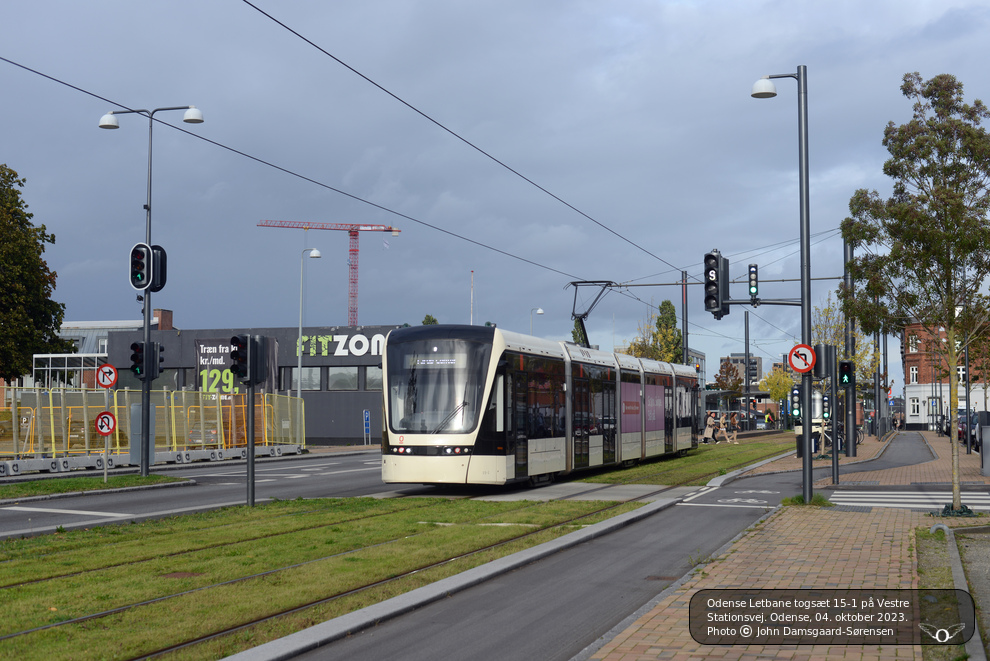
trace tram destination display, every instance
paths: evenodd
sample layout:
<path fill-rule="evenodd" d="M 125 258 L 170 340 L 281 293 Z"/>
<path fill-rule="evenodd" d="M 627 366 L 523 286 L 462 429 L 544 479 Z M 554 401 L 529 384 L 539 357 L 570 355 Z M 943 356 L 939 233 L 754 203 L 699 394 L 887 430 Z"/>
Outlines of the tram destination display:
<path fill-rule="evenodd" d="M 467 354 L 462 352 L 450 354 L 436 354 L 424 356 L 412 354 L 405 356 L 404 367 L 406 369 L 424 368 L 429 369 L 441 369 L 464 368 L 467 364 Z"/>

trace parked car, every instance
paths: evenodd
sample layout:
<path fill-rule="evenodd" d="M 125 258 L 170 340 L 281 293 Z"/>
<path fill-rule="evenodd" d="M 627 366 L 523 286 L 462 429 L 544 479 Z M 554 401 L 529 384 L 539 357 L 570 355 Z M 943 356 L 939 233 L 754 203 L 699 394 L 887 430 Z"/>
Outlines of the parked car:
<path fill-rule="evenodd" d="M 958 441 L 966 441 L 966 430 L 968 426 L 971 440 L 974 444 L 978 437 L 978 417 L 976 412 L 971 412 L 967 415 L 964 411 L 960 411 L 958 415 L 957 434 Z"/>

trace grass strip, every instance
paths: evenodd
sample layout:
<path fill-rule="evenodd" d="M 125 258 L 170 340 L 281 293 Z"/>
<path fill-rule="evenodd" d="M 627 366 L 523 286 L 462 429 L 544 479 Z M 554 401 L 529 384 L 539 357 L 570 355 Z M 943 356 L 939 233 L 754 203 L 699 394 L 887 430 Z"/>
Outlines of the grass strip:
<path fill-rule="evenodd" d="M 255 539 L 264 540 L 295 531 L 351 520 L 422 508 L 424 504 L 413 499 L 393 499 L 377 502 L 367 499 L 343 499 L 323 501 L 271 502 L 252 508 L 241 506 L 132 524 L 116 524 L 20 540 L 0 541 L 0 588 L 9 585 L 150 560 Z M 95 547 L 93 539 L 101 540 L 102 544 Z"/>
<path fill-rule="evenodd" d="M 16 499 L 31 497 L 99 490 L 143 486 L 179 482 L 186 482 L 185 478 L 180 478 L 161 475 L 151 475 L 144 477 L 137 475 L 114 475 L 109 477 L 105 483 L 102 477 L 74 477 L 43 479 L 34 479 L 22 482 L 0 485 L 0 500 Z"/>
<path fill-rule="evenodd" d="M 519 523 L 544 527 L 567 519 L 572 509 L 559 506 L 532 508 L 540 511 L 526 513 L 519 522 L 513 510 L 527 507 L 525 503 L 458 502 L 439 499 L 432 501 L 428 510 L 390 511 L 387 504 L 382 515 L 361 518 L 327 526 L 319 523 L 272 538 L 253 539 L 184 553 L 178 556 L 155 557 L 138 564 L 116 565 L 112 548 L 99 554 L 107 564 L 106 568 L 9 588 L 2 593 L 5 598 L 16 596 L 16 602 L 0 609 L 5 616 L 0 621 L 0 636 L 36 627 L 35 613 L 51 611 L 50 623 L 155 599 L 182 591 L 209 587 L 276 568 L 289 566 L 430 532 L 437 524 L 461 524 L 467 521 L 486 522 L 496 515 L 499 523 Z"/>
<path fill-rule="evenodd" d="M 915 528 L 915 545 L 917 556 L 918 589 L 954 589 L 947 535 L 941 529 L 932 534 L 926 527 Z M 923 661 L 954 661 L 967 658 L 964 645 L 923 645 L 921 648 Z"/>
<path fill-rule="evenodd" d="M 332 556 L 277 573 L 227 585 L 220 585 L 106 617 L 41 631 L 0 642 L 0 655 L 26 659 L 131 657 L 188 639 L 190 636 L 201 636 L 506 540 L 520 533 L 519 526 L 474 525 L 482 517 L 487 522 L 548 526 L 600 508 L 601 502 L 518 503 L 437 500 L 428 510 L 428 520 L 423 519 L 424 510 L 391 513 L 369 522 L 342 523 L 339 531 L 307 536 L 303 530 L 291 535 L 295 543 L 264 546 L 247 544 L 216 557 L 204 556 L 184 566 L 184 571 L 201 576 L 168 577 L 158 572 L 177 569 L 166 565 L 150 567 L 136 573 L 132 568 L 115 568 L 76 579 L 59 579 L 10 589 L 0 603 L 0 622 L 5 630 L 21 630 L 105 609 L 114 603 L 135 599 L 136 594 L 172 593 L 203 581 L 249 575 L 261 568 L 290 565 L 290 561 L 327 554 L 327 550 L 349 544 L 372 543 L 376 536 L 389 536 L 372 529 L 383 525 L 382 518 L 391 520 L 387 527 L 393 535 L 417 527 L 422 532 L 387 545 L 363 546 L 359 552 Z M 568 532 L 570 527 L 549 534 L 553 537 Z M 94 546 L 102 545 L 102 541 L 94 535 Z M 300 507 L 312 507 L 311 501 L 300 503 Z M 364 601 L 347 608 L 362 608 Z M 385 506 L 392 501 L 372 501 Z M 400 590 L 418 587 L 416 583 Z"/>
<path fill-rule="evenodd" d="M 683 457 L 667 456 L 654 461 L 642 463 L 628 469 L 604 471 L 587 476 L 583 481 L 588 482 L 610 484 L 628 483 L 633 484 L 698 486 L 707 483 L 713 474 L 724 474 L 741 466 L 773 457 L 794 448 L 794 432 L 783 432 L 778 434 L 742 441 L 738 444 L 701 445 Z"/>

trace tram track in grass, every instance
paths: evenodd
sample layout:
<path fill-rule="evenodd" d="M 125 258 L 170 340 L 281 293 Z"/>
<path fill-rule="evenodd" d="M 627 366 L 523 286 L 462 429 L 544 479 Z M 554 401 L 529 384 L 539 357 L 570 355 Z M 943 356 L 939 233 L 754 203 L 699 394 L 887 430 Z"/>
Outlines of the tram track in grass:
<path fill-rule="evenodd" d="M 217 522 L 193 524 L 187 532 L 198 539 L 162 544 L 165 535 L 146 535 L 143 543 L 124 526 L 110 526 L 91 532 L 131 559 L 114 558 L 100 566 L 64 571 L 88 559 L 92 546 L 68 540 L 78 533 L 66 535 L 66 544 L 40 553 L 38 538 L 14 541 L 37 545 L 0 562 L 0 616 L 0 655 L 25 659 L 62 657 L 68 643 L 77 658 L 79 649 L 99 650 L 93 657 L 144 658 L 212 658 L 259 644 L 556 537 L 591 518 L 602 519 L 638 505 L 571 500 L 573 493 L 564 500 L 492 502 L 458 498 L 345 499 L 328 501 L 281 501 L 269 505 L 276 512 L 262 523 L 252 518 L 260 508 L 239 508 L 203 515 Z M 26 558 L 61 564 L 27 581 L 9 580 Z M 657 479 L 670 472 L 649 462 L 611 484 L 643 483 L 643 470 Z M 749 458 L 669 484 L 657 485 L 656 493 L 751 463 Z M 346 535 L 355 535 L 327 553 L 327 539 Z M 220 530 L 240 539 L 209 540 L 209 532 Z M 585 497 L 609 485 L 589 483 Z M 156 635 L 148 637 L 146 622 L 156 622 Z M 149 590 L 132 591 L 134 583 L 148 583 Z M 166 525 L 170 522 L 146 522 L 132 526 Z M 240 513 L 246 518 L 230 523 L 232 513 Z M 335 511 L 338 518 L 328 522 L 325 518 Z M 374 529 L 377 537 L 361 537 Z"/>
<path fill-rule="evenodd" d="M 151 550 L 143 540 L 132 540 L 129 544 L 136 547 L 134 555 L 115 563 L 102 564 L 73 571 L 59 572 L 58 568 L 50 564 L 42 565 L 35 562 L 50 557 L 60 565 L 85 564 L 89 558 L 86 553 L 78 554 L 82 557 L 73 557 L 72 549 L 62 549 L 47 556 L 31 556 L 20 567 L 15 559 L 0 560 L 0 592 L 49 580 L 64 579 L 82 575 L 91 571 L 104 571 L 153 561 L 174 560 L 190 554 L 208 551 L 217 551 L 238 544 L 275 540 L 280 537 L 302 531 L 325 529 L 335 526 L 355 523 L 364 519 L 385 516 L 396 512 L 429 507 L 429 504 L 415 504 L 393 499 L 389 504 L 403 503 L 399 509 L 388 512 L 329 521 L 322 520 L 315 526 L 307 523 L 307 513 L 322 518 L 328 514 L 324 511 L 302 512 L 291 516 L 297 517 L 287 528 L 271 530 L 267 533 L 237 538 L 213 544 L 199 544 L 182 539 L 172 543 L 167 542 Z M 237 535 L 237 529 L 245 529 L 257 534 L 258 523 L 250 520 L 242 523 L 209 527 L 213 531 L 224 529 L 229 534 Z M 18 581 L 9 581 L 11 571 L 16 571 L 41 574 L 35 578 Z M 119 526 L 102 528 L 109 536 L 120 530 Z M 187 531 L 194 535 L 204 529 Z M 115 543 L 119 548 L 129 543 Z M 215 514 L 223 515 L 224 510 L 218 510 Z M 129 550 L 121 549 L 126 557 Z M 281 523 L 275 520 L 274 527 Z"/>
<path fill-rule="evenodd" d="M 661 484 L 670 488 L 681 486 L 701 486 L 712 479 L 746 467 L 760 461 L 777 457 L 793 447 L 793 433 L 781 433 L 766 437 L 745 441 L 741 444 L 703 445 L 696 449 L 701 451 L 684 455 L 665 455 L 629 468 L 604 470 L 591 475 L 581 475 L 576 479 L 586 483 L 599 485 Z"/>
<path fill-rule="evenodd" d="M 297 562 L 269 562 L 264 570 L 253 572 L 247 558 L 263 549 L 246 549 L 218 560 L 234 567 L 235 577 L 216 581 L 208 570 L 170 579 L 161 566 L 146 567 L 144 573 L 131 566 L 108 570 L 120 574 L 91 580 L 56 578 L 11 588 L 0 609 L 0 655 L 21 658 L 63 658 L 67 650 L 59 644 L 69 640 L 75 657 L 80 649 L 100 649 L 100 654 L 126 658 L 147 658 L 171 649 L 217 638 L 261 623 L 323 607 L 324 614 L 312 616 L 325 619 L 440 578 L 433 575 L 447 568 L 452 574 L 513 551 L 560 535 L 589 516 L 606 518 L 616 504 L 588 503 L 472 503 L 468 501 L 435 500 L 429 503 L 431 517 L 422 517 L 424 507 L 407 508 L 398 513 L 408 515 L 402 525 L 420 527 L 418 534 L 394 534 L 376 543 L 364 543 L 338 553 L 320 555 Z M 160 586 L 163 580 L 181 583 L 185 589 L 161 590 L 147 598 L 119 597 L 116 603 L 100 609 L 101 591 L 126 591 L 139 575 Z M 172 639 L 147 641 L 145 622 L 156 622 L 156 629 Z M 319 539 L 310 539 L 302 545 L 319 549 Z M 325 533 L 326 526 L 316 526 L 310 532 Z M 123 646 L 125 640 L 137 644 L 134 648 Z M 312 508 L 313 500 L 299 504 Z M 175 555 L 163 561 L 175 564 Z"/>

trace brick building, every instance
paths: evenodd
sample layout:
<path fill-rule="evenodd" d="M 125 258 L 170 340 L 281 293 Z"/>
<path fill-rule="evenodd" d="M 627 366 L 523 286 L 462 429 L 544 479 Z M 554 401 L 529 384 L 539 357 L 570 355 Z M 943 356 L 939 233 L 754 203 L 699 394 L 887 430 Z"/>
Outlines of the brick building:
<path fill-rule="evenodd" d="M 945 332 L 941 331 L 933 336 L 917 322 L 906 326 L 901 336 L 902 363 L 905 382 L 904 391 L 904 409 L 906 429 L 931 429 L 940 415 L 949 415 L 949 378 L 941 348 L 946 340 Z M 987 389 L 985 383 L 977 380 L 980 370 L 971 358 L 970 365 L 970 410 L 987 411 Z M 966 408 L 966 369 L 963 355 L 960 351 L 959 364 L 955 367 L 958 377 L 958 409 Z"/>

